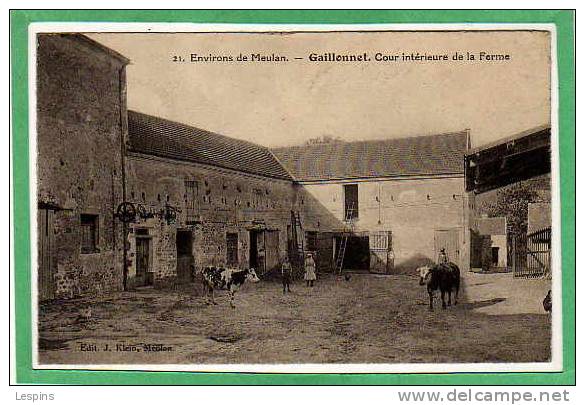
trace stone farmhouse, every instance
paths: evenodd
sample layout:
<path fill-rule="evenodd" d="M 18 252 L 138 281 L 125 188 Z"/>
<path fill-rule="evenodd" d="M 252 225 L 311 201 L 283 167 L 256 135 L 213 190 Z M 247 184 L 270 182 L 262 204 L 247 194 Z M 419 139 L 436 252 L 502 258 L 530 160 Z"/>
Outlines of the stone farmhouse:
<path fill-rule="evenodd" d="M 273 149 L 127 109 L 125 70 L 128 59 L 80 34 L 41 34 L 37 42 L 37 234 L 38 292 L 41 300 L 150 286 L 189 283 L 204 265 L 224 265 L 256 268 L 261 276 L 276 270 L 286 254 L 299 265 L 307 251 L 315 252 L 320 273 L 344 269 L 390 273 L 435 260 L 440 249 L 445 249 L 450 259 L 467 269 L 469 262 L 469 201 L 464 189 L 463 156 L 469 148 L 469 132 L 376 141 L 351 142 Z"/>

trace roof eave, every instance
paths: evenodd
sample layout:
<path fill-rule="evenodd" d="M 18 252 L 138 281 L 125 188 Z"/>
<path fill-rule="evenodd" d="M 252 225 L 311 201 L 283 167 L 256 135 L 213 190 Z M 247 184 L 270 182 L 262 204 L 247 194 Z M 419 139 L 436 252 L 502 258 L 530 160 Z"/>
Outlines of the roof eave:
<path fill-rule="evenodd" d="M 221 169 L 244 173 L 250 175 L 273 179 L 289 181 L 290 182 L 294 182 L 294 177 L 288 177 L 275 175 L 271 175 L 263 173 L 258 173 L 251 171 L 237 169 L 223 165 L 211 164 L 207 162 L 202 162 L 192 159 L 182 159 L 177 157 L 160 154 L 144 151 L 134 148 L 130 145 L 126 152 L 149 156 L 176 161 L 180 162 L 219 168 Z"/>

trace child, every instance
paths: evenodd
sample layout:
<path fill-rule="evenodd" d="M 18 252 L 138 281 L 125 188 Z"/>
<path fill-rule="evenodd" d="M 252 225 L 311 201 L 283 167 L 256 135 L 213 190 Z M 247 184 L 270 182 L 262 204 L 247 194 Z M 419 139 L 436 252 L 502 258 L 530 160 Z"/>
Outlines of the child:
<path fill-rule="evenodd" d="M 291 292 L 290 287 L 290 285 L 292 277 L 292 270 L 291 265 L 288 259 L 288 257 L 285 257 L 283 262 L 282 265 L 281 270 L 283 289 L 283 294 L 287 294 L 286 293 L 288 289 L 289 294 Z"/>
<path fill-rule="evenodd" d="M 447 256 L 444 248 L 443 247 L 440 251 L 438 259 L 438 263 L 440 264 L 444 264 L 448 263 L 448 258 Z"/>
<path fill-rule="evenodd" d="M 307 257 L 305 260 L 305 271 L 304 278 L 307 284 L 307 287 L 313 287 L 314 283 L 316 279 L 316 273 L 315 269 L 316 265 L 311 253 L 307 253 Z"/>

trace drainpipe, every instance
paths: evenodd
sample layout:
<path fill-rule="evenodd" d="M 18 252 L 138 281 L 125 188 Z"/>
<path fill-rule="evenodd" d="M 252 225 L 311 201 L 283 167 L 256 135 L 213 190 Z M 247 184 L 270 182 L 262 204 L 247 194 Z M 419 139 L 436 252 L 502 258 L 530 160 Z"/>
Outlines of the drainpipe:
<path fill-rule="evenodd" d="M 464 226 L 463 231 L 463 251 L 461 257 L 462 271 L 471 271 L 471 236 L 472 218 L 473 214 L 471 206 L 472 202 L 474 202 L 474 191 L 467 192 L 467 178 L 469 174 L 467 170 L 466 158 L 464 156 L 464 180 L 462 196 L 463 204 L 463 216 L 464 214 L 463 223 Z M 471 148 L 471 144 L 470 129 L 466 129 L 466 149 L 465 154 L 467 154 Z"/>
<path fill-rule="evenodd" d="M 126 100 L 126 78 L 125 65 L 119 70 L 120 110 L 120 119 L 121 139 L 120 143 L 121 161 L 122 198 L 122 202 L 126 202 L 126 168 L 125 164 L 126 146 L 126 142 L 128 131 L 127 117 Z M 128 235 L 128 225 L 124 220 L 123 225 L 123 236 L 122 240 L 123 244 L 123 290 L 127 292 L 128 288 L 127 282 L 128 276 L 128 265 L 127 261 L 128 253 L 128 243 L 127 239 Z"/>

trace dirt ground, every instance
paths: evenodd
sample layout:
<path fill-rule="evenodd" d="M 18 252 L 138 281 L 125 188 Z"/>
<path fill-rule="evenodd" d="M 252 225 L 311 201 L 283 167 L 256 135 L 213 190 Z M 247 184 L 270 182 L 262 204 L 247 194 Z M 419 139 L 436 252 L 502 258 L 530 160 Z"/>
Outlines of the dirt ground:
<path fill-rule="evenodd" d="M 406 363 L 467 362 L 542 362 L 550 359 L 551 317 L 542 310 L 542 293 L 547 287 L 546 282 L 529 283 L 512 279 L 509 274 L 487 275 L 469 275 L 465 276 L 459 305 L 442 310 L 438 302 L 433 312 L 428 311 L 426 291 L 412 275 L 381 276 L 354 274 L 349 282 L 335 277 L 321 278 L 312 289 L 295 282 L 292 294 L 283 295 L 279 282 L 246 283 L 236 296 L 236 309 L 230 309 L 226 293 L 216 294 L 218 305 L 206 306 L 196 284 L 177 291 L 163 291 L 151 289 L 49 303 L 39 308 L 39 363 L 44 364 L 68 364 L 253 363 Z M 90 319 L 80 318 L 79 308 L 91 308 Z"/>

